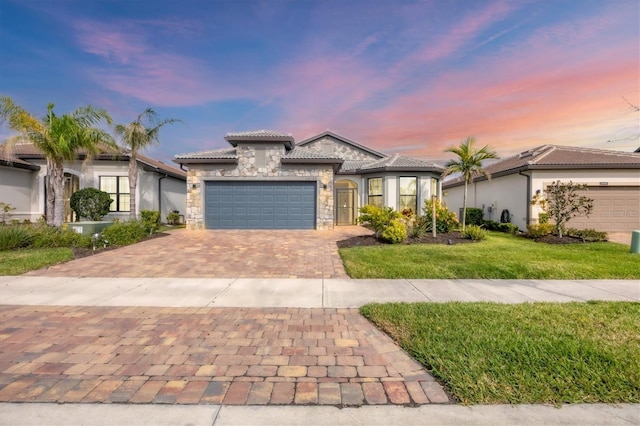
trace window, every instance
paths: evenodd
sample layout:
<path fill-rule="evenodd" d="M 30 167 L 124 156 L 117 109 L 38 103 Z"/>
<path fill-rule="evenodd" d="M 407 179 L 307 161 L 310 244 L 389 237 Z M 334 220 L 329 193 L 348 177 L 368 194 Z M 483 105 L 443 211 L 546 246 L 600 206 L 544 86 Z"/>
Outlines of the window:
<path fill-rule="evenodd" d="M 414 214 L 417 213 L 417 177 L 400 177 L 399 180 L 399 200 L 398 207 L 400 212 L 410 209 Z"/>
<path fill-rule="evenodd" d="M 368 181 L 368 199 L 367 204 L 376 206 L 381 207 L 383 206 L 383 199 L 382 178 L 369 178 Z"/>
<path fill-rule="evenodd" d="M 110 212 L 130 212 L 130 195 L 129 180 L 127 176 L 100 176 L 99 181 L 100 190 L 106 192 L 111 196 L 112 202 L 110 206 Z"/>

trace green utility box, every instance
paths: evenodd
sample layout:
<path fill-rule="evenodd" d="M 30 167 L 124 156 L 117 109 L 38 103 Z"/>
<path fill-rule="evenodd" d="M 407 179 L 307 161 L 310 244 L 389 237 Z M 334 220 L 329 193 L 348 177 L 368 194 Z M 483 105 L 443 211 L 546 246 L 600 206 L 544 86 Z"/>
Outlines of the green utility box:
<path fill-rule="evenodd" d="M 102 232 L 106 228 L 114 224 L 113 222 L 107 221 L 85 221 L 83 222 L 72 222 L 67 224 L 67 229 L 83 235 L 91 235 Z"/>
<path fill-rule="evenodd" d="M 631 247 L 630 249 L 631 253 L 640 253 L 640 230 L 633 230 L 632 233 L 631 243 Z"/>

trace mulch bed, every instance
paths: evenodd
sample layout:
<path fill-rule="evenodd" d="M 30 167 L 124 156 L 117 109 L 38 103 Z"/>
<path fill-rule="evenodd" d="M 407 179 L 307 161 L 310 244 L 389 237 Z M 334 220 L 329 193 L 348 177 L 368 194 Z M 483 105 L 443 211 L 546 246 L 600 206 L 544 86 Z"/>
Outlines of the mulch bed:
<path fill-rule="evenodd" d="M 460 232 L 451 232 L 447 233 L 438 233 L 435 238 L 429 233 L 420 238 L 409 238 L 401 244 L 409 245 L 414 244 L 443 244 L 447 245 L 474 243 L 472 240 L 461 237 Z M 360 247 L 382 245 L 388 245 L 389 243 L 376 239 L 374 235 L 366 235 L 362 236 L 358 236 L 336 242 L 339 248 Z"/>
<path fill-rule="evenodd" d="M 573 237 L 569 236 L 564 236 L 561 238 L 556 235 L 546 235 L 546 236 L 533 239 L 536 242 L 551 244 L 582 244 L 586 242 L 580 238 Z M 528 238 L 525 233 L 524 236 Z"/>
<path fill-rule="evenodd" d="M 80 247 L 73 248 L 74 259 L 82 258 L 103 252 L 114 250 L 122 246 L 110 245 L 106 246 L 108 247 L 97 247 L 95 251 L 92 248 Z M 144 238 L 140 242 L 161 237 L 164 237 L 170 235 L 166 233 L 158 232 Z"/>

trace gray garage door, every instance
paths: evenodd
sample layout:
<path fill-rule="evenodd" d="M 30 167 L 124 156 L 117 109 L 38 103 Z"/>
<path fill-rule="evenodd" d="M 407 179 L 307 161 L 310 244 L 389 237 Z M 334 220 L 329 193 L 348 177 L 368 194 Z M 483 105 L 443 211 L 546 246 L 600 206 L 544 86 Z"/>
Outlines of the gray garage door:
<path fill-rule="evenodd" d="M 316 182 L 309 181 L 295 182 L 250 182 L 226 181 L 205 182 L 205 224 L 208 229 L 315 229 L 316 207 Z"/>

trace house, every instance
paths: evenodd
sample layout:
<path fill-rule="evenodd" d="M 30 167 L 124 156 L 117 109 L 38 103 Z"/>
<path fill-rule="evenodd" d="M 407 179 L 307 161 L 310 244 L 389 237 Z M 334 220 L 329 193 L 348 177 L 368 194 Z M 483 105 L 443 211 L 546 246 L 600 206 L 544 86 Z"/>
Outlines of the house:
<path fill-rule="evenodd" d="M 188 167 L 186 223 L 189 229 L 331 229 L 335 225 L 355 225 L 359 207 L 368 204 L 420 211 L 425 200 L 439 192 L 442 167 L 420 159 L 397 155 L 389 156 L 329 131 L 296 143 L 291 134 L 267 130 L 227 133 L 225 139 L 231 146 L 225 149 L 211 150 L 177 155 L 173 161 Z"/>
<path fill-rule="evenodd" d="M 16 209 L 12 212 L 12 219 L 35 221 L 46 213 L 45 179 L 47 172 L 45 156 L 29 143 L 20 143 L 12 146 L 9 153 L 5 146 L 0 146 L 0 202 L 8 203 Z M 113 154 L 105 150 L 90 162 L 84 163 L 84 155 L 79 155 L 76 161 L 64 163 L 65 183 L 65 222 L 74 221 L 75 215 L 70 208 L 69 201 L 73 192 L 86 187 L 94 187 L 109 193 L 113 200 L 108 218 L 129 219 L 129 190 L 128 176 L 129 156 L 125 150 Z M 163 221 L 172 210 L 177 210 L 183 215 L 186 207 L 186 172 L 143 155 L 138 155 L 138 180 L 136 197 L 138 210 L 159 210 Z"/>
<path fill-rule="evenodd" d="M 590 228 L 607 232 L 625 232 L 640 229 L 640 153 L 636 153 L 553 145 L 543 145 L 483 167 L 493 177 L 489 181 L 483 176 L 476 176 L 468 188 L 467 206 L 484 209 L 484 219 L 499 221 L 504 211 L 508 211 L 511 221 L 524 231 L 528 224 L 535 224 L 541 211 L 538 206 L 533 206 L 529 203 L 535 194 L 544 192 L 548 185 L 556 181 L 586 184 L 588 188 L 583 194 L 594 200 L 594 210 L 589 217 L 577 217 L 570 220 L 566 226 L 581 229 Z M 464 182 L 460 177 L 443 182 L 443 200 L 451 211 L 459 212 L 463 203 Z"/>

